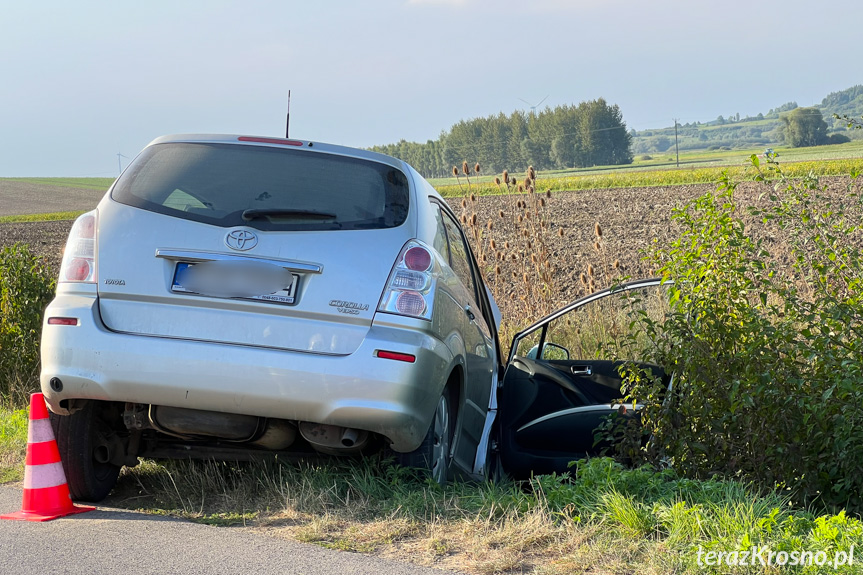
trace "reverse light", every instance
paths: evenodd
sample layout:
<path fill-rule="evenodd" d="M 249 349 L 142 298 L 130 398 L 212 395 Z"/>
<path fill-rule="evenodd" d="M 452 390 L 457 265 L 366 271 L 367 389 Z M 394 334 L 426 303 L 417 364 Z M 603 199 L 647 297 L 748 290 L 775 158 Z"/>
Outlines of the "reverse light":
<path fill-rule="evenodd" d="M 392 282 L 392 287 L 399 289 L 412 290 L 416 291 L 425 288 L 428 281 L 427 275 L 419 272 L 415 272 L 408 270 L 400 269 L 395 272 Z"/>
<path fill-rule="evenodd" d="M 434 287 L 438 272 L 431 248 L 417 240 L 411 240 L 403 248 L 394 265 L 379 305 L 378 311 L 431 320 Z"/>
<path fill-rule="evenodd" d="M 63 282 L 88 283 L 97 283 L 96 256 L 97 210 L 93 210 L 80 216 L 72 226 L 65 248 L 58 281 Z"/>

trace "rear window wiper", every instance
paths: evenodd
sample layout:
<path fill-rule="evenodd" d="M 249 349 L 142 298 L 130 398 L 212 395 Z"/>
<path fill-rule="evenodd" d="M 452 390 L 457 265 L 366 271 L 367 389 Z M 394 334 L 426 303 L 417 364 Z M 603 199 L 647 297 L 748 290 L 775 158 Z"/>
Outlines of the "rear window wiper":
<path fill-rule="evenodd" d="M 242 214 L 242 219 L 246 221 L 251 221 L 258 218 L 313 220 L 335 220 L 338 215 L 330 213 L 308 210 L 277 208 L 257 208 L 244 210 Z"/>

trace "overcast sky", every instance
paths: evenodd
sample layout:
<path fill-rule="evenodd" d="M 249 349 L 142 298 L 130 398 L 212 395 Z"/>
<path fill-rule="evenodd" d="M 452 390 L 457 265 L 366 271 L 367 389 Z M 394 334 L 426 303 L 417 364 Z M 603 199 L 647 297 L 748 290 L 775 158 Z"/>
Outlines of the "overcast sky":
<path fill-rule="evenodd" d="M 672 117 L 684 122 L 713 120 L 719 115 L 755 115 L 794 99 L 801 105 L 818 104 L 825 95 L 863 82 L 859 28 L 863 13 L 861 0 L 835 0 L 829 3 L 797 0 L 329 0 L 163 1 L 121 2 L 0 0 L 0 176 L 116 176 L 119 153 L 132 157 L 158 135 L 195 132 L 283 136 L 287 89 L 292 91 L 291 136 L 354 146 L 434 139 L 458 120 L 529 108 L 522 100 L 552 107 L 602 97 L 621 108 L 627 126 L 639 129 L 672 125 Z"/>

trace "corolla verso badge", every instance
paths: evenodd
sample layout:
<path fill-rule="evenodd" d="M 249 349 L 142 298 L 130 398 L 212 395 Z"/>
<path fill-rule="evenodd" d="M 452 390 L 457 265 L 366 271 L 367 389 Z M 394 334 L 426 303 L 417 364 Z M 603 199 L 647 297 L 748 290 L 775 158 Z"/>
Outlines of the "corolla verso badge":
<path fill-rule="evenodd" d="M 248 230 L 242 229 L 230 231 L 226 236 L 224 241 L 229 248 L 239 251 L 246 251 L 252 249 L 257 245 L 258 241 L 257 235 Z"/>

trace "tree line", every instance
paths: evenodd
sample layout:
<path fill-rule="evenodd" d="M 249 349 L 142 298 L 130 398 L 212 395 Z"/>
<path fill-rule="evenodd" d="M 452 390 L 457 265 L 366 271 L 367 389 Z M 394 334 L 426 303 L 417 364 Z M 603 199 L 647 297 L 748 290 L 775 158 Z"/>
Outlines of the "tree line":
<path fill-rule="evenodd" d="M 437 139 L 419 143 L 402 140 L 394 144 L 375 146 L 370 149 L 405 160 L 425 177 L 443 177 L 451 174 L 453 166 L 461 166 L 464 161 L 481 164 L 485 173 L 525 171 L 530 165 L 539 170 L 575 168 L 599 165 L 618 165 L 632 163 L 632 136 L 627 130 L 620 108 L 600 98 L 575 105 L 565 105 L 528 113 L 516 111 L 508 116 L 502 113 L 487 117 L 459 121 Z"/>

